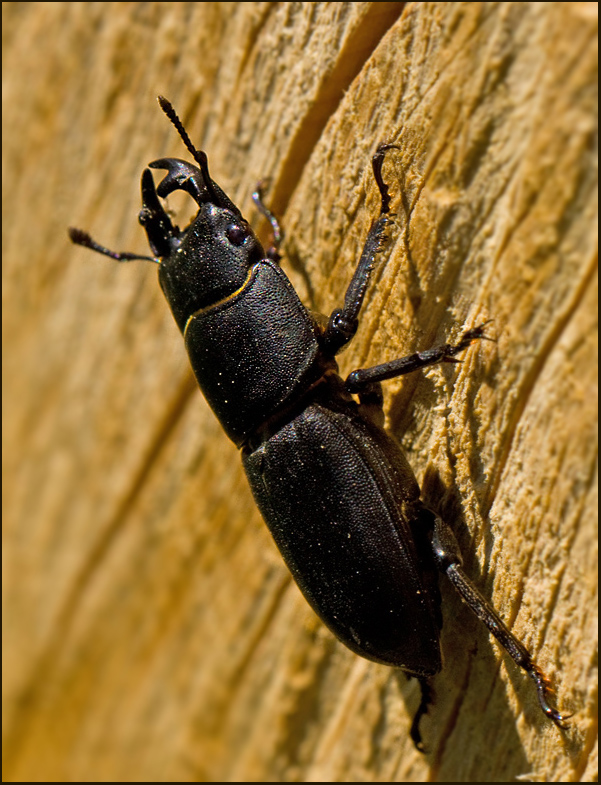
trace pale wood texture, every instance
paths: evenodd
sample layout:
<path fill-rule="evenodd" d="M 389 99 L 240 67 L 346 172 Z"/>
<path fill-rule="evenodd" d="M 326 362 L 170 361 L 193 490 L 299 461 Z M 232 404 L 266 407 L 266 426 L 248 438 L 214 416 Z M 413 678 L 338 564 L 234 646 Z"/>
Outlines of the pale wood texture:
<path fill-rule="evenodd" d="M 65 3 L 4 3 L 5 547 L 5 781 L 594 781 L 596 774 L 596 47 L 597 5 L 590 3 Z M 488 317 L 497 343 L 483 342 L 466 352 L 462 363 L 386 384 L 387 427 L 404 443 L 427 499 L 455 526 L 468 572 L 534 653 L 557 685 L 560 706 L 576 714 L 563 736 L 539 713 L 531 682 L 505 657 L 442 580 L 445 669 L 434 681 L 436 701 L 422 727 L 429 752 L 420 756 L 407 737 L 418 688 L 393 670 L 358 659 L 324 630 L 293 585 L 253 504 L 237 455 L 194 386 L 182 342 L 148 264 L 117 265 L 69 244 L 65 226 L 77 224 L 113 248 L 146 251 L 137 220 L 140 171 L 154 157 L 187 154 L 154 100 L 159 92 L 171 98 L 194 140 L 208 152 L 212 174 L 250 216 L 250 190 L 260 177 L 272 176 L 271 201 L 287 227 L 286 268 L 308 305 L 327 314 L 340 303 L 378 202 L 368 163 L 378 141 L 399 143 L 384 166 L 397 218 L 367 297 L 358 337 L 340 360 L 343 372 L 426 348 Z M 173 201 L 185 223 L 192 206 Z"/>

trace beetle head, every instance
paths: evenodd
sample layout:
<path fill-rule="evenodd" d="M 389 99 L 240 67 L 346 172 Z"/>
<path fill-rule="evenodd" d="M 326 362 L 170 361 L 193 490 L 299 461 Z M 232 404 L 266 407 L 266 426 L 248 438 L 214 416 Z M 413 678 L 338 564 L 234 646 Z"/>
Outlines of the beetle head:
<path fill-rule="evenodd" d="M 165 158 L 152 162 L 149 167 L 166 169 L 168 173 L 156 188 L 150 169 L 144 171 L 142 177 L 142 209 L 138 218 L 146 231 L 152 252 L 160 260 L 159 281 L 179 327 L 183 331 L 190 316 L 200 310 L 216 304 L 229 297 L 243 286 L 253 265 L 266 256 L 264 250 L 239 210 L 223 191 L 209 176 L 205 157 L 205 166 L 201 169 L 180 159 Z M 165 197 L 177 190 L 184 190 L 193 197 L 200 209 L 188 227 L 181 231 L 174 225 L 161 204 L 159 197 Z"/>

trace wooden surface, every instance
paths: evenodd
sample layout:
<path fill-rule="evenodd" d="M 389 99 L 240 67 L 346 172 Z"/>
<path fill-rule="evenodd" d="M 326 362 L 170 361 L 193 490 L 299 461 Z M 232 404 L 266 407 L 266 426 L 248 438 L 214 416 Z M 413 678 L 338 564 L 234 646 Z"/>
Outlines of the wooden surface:
<path fill-rule="evenodd" d="M 590 3 L 4 3 L 4 630 L 4 781 L 594 781 L 596 776 L 596 43 L 597 5 Z M 154 100 L 159 92 L 171 98 L 195 142 L 208 152 L 213 177 L 251 215 L 250 191 L 259 177 L 273 177 L 269 199 L 286 224 L 286 268 L 308 306 L 327 313 L 340 304 L 378 201 L 368 161 L 380 140 L 398 143 L 384 166 L 397 218 L 369 291 L 358 336 L 340 360 L 343 373 L 428 347 L 488 317 L 497 343 L 483 342 L 466 352 L 463 362 L 386 384 L 387 425 L 405 447 L 427 498 L 456 528 L 468 572 L 554 680 L 562 708 L 576 714 L 563 735 L 541 715 L 531 682 L 512 665 L 442 580 L 445 670 L 434 680 L 436 701 L 422 727 L 429 752 L 420 756 L 409 742 L 408 727 L 418 701 L 417 686 L 389 668 L 361 660 L 335 641 L 314 616 L 291 581 L 253 504 L 237 456 L 193 383 L 181 340 L 148 264 L 118 265 L 68 244 L 66 225 L 81 226 L 112 248 L 147 252 L 138 221 L 140 172 L 150 159 L 187 154 Z M 183 224 L 192 212 L 190 201 L 173 202 Z"/>

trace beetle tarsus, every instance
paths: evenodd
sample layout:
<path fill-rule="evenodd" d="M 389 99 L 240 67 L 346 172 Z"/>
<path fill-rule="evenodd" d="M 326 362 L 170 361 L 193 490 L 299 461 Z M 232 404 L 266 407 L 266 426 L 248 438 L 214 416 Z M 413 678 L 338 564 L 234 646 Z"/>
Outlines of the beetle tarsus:
<path fill-rule="evenodd" d="M 423 744 L 421 733 L 419 728 L 422 717 L 428 713 L 429 706 L 432 702 L 432 689 L 429 680 L 424 678 L 418 677 L 421 693 L 420 703 L 413 719 L 410 731 L 410 736 L 417 750 L 423 753 L 427 751 Z"/>
<path fill-rule="evenodd" d="M 553 705 L 555 693 L 551 685 L 549 680 L 535 663 L 531 662 L 530 666 L 526 669 L 536 685 L 539 702 L 542 710 L 548 718 L 552 720 L 556 726 L 562 730 L 566 728 L 567 720 L 573 716 L 573 713 L 566 714 L 562 713 Z"/>
<path fill-rule="evenodd" d="M 380 215 L 388 214 L 391 198 L 389 193 L 388 186 L 384 183 L 382 175 L 382 168 L 386 151 L 393 149 L 400 149 L 398 145 L 393 144 L 383 143 L 378 148 L 372 159 L 372 165 L 375 180 L 381 195 L 381 206 Z"/>

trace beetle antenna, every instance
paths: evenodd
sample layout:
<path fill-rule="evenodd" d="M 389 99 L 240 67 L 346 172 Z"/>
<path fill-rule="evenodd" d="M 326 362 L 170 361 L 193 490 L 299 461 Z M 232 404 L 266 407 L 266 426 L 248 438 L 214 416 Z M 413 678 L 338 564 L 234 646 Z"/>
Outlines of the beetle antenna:
<path fill-rule="evenodd" d="M 170 101 L 160 94 L 157 99 L 161 108 L 177 130 L 186 147 L 200 168 L 207 188 L 215 204 L 221 204 L 213 188 L 213 182 L 210 176 L 208 166 L 208 159 L 205 152 L 196 148 L 191 141 L 180 119 L 174 109 Z"/>
<path fill-rule="evenodd" d="M 139 260 L 144 260 L 159 263 L 158 259 L 152 257 L 140 255 L 128 252 L 114 252 L 94 241 L 88 233 L 80 229 L 73 227 L 69 227 L 68 232 L 70 238 L 73 243 L 90 249 L 120 262 L 124 261 Z"/>
<path fill-rule="evenodd" d="M 160 94 L 157 99 L 161 108 L 172 123 L 178 132 L 188 150 L 201 167 L 206 163 L 206 156 L 202 151 L 198 151 L 192 143 L 180 119 L 176 113 L 170 101 Z"/>

